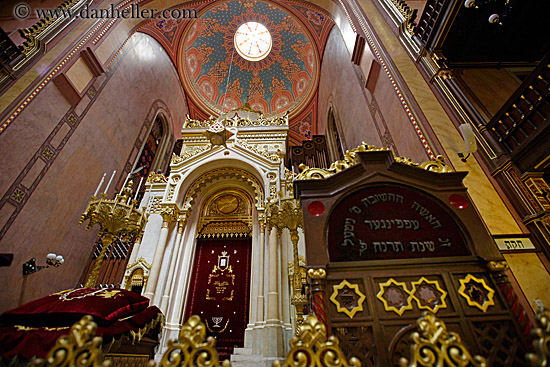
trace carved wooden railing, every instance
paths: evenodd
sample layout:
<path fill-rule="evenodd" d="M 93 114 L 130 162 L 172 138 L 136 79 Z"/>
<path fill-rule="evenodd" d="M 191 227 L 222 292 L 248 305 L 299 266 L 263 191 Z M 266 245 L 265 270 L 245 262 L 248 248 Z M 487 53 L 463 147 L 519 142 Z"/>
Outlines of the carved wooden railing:
<path fill-rule="evenodd" d="M 442 19 L 443 13 L 446 8 L 450 4 L 450 0 L 427 0 L 425 7 L 416 26 L 413 31 L 417 43 L 422 47 L 427 45 Z"/>
<path fill-rule="evenodd" d="M 0 74 L 0 92 L 4 91 L 18 75 L 25 72 L 46 50 L 46 46 L 74 21 L 76 14 L 86 6 L 90 6 L 93 0 L 66 0 L 54 9 L 49 9 L 52 11 L 48 16 L 41 19 L 30 27 L 19 29 L 19 32 L 24 41 L 20 46 L 15 46 L 11 40 L 6 36 L 7 40 L 0 39 L 0 58 L 1 62 L 0 67 L 2 72 Z"/>
<path fill-rule="evenodd" d="M 458 334 L 447 330 L 445 323 L 429 312 L 425 312 L 417 321 L 419 332 L 411 333 L 411 360 L 401 359 L 400 367 L 444 367 L 455 366 L 486 367 L 487 363 L 485 358 L 471 354 L 466 347 Z M 276 361 L 272 363 L 273 367 L 285 366 L 316 367 L 361 367 L 360 359 L 353 357 L 348 360 L 341 350 L 338 339 L 334 336 L 327 337 L 326 327 L 314 316 L 309 316 L 301 326 L 299 336 L 293 338 L 290 343 L 290 349 L 284 362 Z M 92 316 L 86 316 L 71 327 L 69 335 L 60 337 L 45 359 L 38 359 L 33 362 L 33 367 L 111 367 L 111 360 L 102 361 L 101 344 L 103 338 L 95 336 L 97 326 L 92 320 Z M 159 367 L 220 367 L 218 354 L 215 348 L 215 339 L 211 337 L 206 338 L 206 328 L 198 316 L 192 316 L 182 327 L 178 340 L 168 341 L 168 347 L 161 360 Z M 539 327 L 533 331 L 535 337 L 533 343 L 535 353 L 528 353 L 525 358 L 531 367 L 546 367 L 550 361 L 550 310 L 540 310 L 537 316 Z M 229 367 L 231 363 L 226 359 L 220 366 Z M 147 367 L 157 367 L 154 362 L 150 361 Z"/>
<path fill-rule="evenodd" d="M 491 133 L 508 153 L 513 157 L 521 150 L 528 146 L 536 137 L 544 132 L 548 132 L 550 113 L 550 54 L 549 52 L 518 89 L 486 126 Z"/>

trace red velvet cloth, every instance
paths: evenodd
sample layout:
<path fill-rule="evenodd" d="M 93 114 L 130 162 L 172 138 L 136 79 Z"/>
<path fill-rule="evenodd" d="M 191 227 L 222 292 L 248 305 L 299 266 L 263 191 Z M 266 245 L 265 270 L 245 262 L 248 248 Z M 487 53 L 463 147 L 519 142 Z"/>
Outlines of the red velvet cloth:
<path fill-rule="evenodd" d="M 198 315 L 207 327 L 207 334 L 217 339 L 216 346 L 221 358 L 227 358 L 232 352 L 234 346 L 244 347 L 244 332 L 248 319 L 249 294 L 250 286 L 250 270 L 251 239 L 223 239 L 209 240 L 199 239 L 186 314 L 186 319 L 193 315 Z"/>
<path fill-rule="evenodd" d="M 115 288 L 94 289 L 88 288 L 77 288 L 52 294 L 3 313 L 0 317 L 0 323 L 6 325 L 45 326 L 49 327 L 64 326 L 70 326 L 85 315 L 92 315 L 99 325 L 108 324 L 114 321 L 145 309 L 149 304 L 149 299 L 131 291 Z"/>
<path fill-rule="evenodd" d="M 16 356 L 20 358 L 28 360 L 35 356 L 37 357 L 44 358 L 60 336 L 69 334 L 70 326 L 58 327 L 32 327 L 21 325 L 15 326 L 0 326 L 0 357 L 9 360 Z M 155 320 L 161 312 L 157 307 L 151 306 L 135 314 L 120 320 L 113 321 L 110 325 L 101 326 L 97 327 L 96 336 L 102 336 L 104 344 L 108 343 L 114 339 L 118 339 L 124 335 L 130 335 L 130 331 L 138 332 L 153 320 Z"/>
<path fill-rule="evenodd" d="M 133 292 L 116 288 L 95 289 L 87 288 L 80 288 L 59 292 L 31 302 L 6 312 L 0 316 L 0 357 L 9 360 L 16 356 L 23 359 L 29 359 L 35 356 L 43 358 L 54 345 L 58 337 L 69 334 L 70 327 L 85 315 L 91 315 L 98 326 L 96 335 L 104 337 L 104 344 L 133 332 L 137 332 L 156 319 L 161 312 L 156 306 L 148 307 L 149 299 Z"/>

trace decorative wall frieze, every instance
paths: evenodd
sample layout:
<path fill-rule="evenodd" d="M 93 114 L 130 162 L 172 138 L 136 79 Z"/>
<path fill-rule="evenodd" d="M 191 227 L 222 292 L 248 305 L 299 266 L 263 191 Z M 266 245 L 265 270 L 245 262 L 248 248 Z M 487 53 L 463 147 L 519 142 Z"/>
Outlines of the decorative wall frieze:
<path fill-rule="evenodd" d="M 275 162 L 279 162 L 281 159 L 280 155 L 275 153 L 269 153 L 267 149 L 262 149 L 258 147 L 258 145 L 253 144 L 249 144 L 241 140 L 239 140 L 235 142 L 238 145 L 268 159 L 269 160 Z"/>
<path fill-rule="evenodd" d="M 192 149 L 187 148 L 185 152 L 179 156 L 175 154 L 172 155 L 171 161 L 171 165 L 176 165 L 181 163 L 191 158 L 200 154 L 201 153 L 209 150 L 212 149 L 211 147 L 205 144 L 206 145 L 201 145 L 192 147 Z"/>
<path fill-rule="evenodd" d="M 251 120 L 247 118 L 240 118 L 237 114 L 232 118 L 227 118 L 220 120 L 212 116 L 207 120 L 199 120 L 191 119 L 188 114 L 182 128 L 182 133 L 185 133 L 184 129 L 195 128 L 209 128 L 218 122 L 227 127 L 237 127 L 260 126 L 288 126 L 288 113 L 283 114 L 285 115 L 273 117 L 265 117 L 261 114 L 257 119 Z"/>
<path fill-rule="evenodd" d="M 167 183 L 168 181 L 167 177 L 162 174 L 163 173 L 150 172 L 147 178 L 146 183 L 152 184 L 153 183 Z"/>
<path fill-rule="evenodd" d="M 342 171 L 358 163 L 359 163 L 356 154 L 358 152 L 388 151 L 392 152 L 395 161 L 401 163 L 414 167 L 438 173 L 443 173 L 452 172 L 451 168 L 444 162 L 443 156 L 438 156 L 432 161 L 427 161 L 419 164 L 409 158 L 403 157 L 396 157 L 394 151 L 384 148 L 380 148 L 369 145 L 364 142 L 359 146 L 346 152 L 343 160 L 333 162 L 328 169 L 318 168 L 311 168 L 302 163 L 299 167 L 301 171 L 297 178 L 301 180 L 306 179 L 323 179 Z"/>

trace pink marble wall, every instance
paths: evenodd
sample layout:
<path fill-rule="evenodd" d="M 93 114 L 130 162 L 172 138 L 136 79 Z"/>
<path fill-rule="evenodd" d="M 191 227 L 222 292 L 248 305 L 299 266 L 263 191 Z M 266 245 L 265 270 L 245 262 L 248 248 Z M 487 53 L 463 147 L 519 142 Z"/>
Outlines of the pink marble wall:
<path fill-rule="evenodd" d="M 375 146 L 391 148 L 399 155 L 408 157 L 418 162 L 423 162 L 429 159 L 427 154 L 412 125 L 389 79 L 382 68 L 380 72 L 373 93 L 364 87 L 366 78 L 359 67 L 354 66 L 351 61 L 351 56 L 344 43 L 338 27 L 334 27 L 329 37 L 323 58 L 319 85 L 318 134 L 325 134 L 329 104 L 333 105 L 340 123 L 341 134 L 345 143 L 345 149 L 350 149 L 360 145 L 362 141 Z M 373 55 L 367 50 L 364 54 L 362 63 L 370 63 Z"/>
<path fill-rule="evenodd" d="M 135 33 L 111 66 L 112 76 L 99 76 L 83 101 L 73 110 L 51 82 L 0 136 L 0 188 L 3 193 L 9 192 L 20 175 L 26 173 L 26 167 L 36 154 L 40 154 L 40 147 L 50 134 L 60 134 L 59 138 L 54 137 L 50 144 L 56 155 L 47 163 L 39 159 L 34 164 L 39 168 L 31 168 L 21 185 L 28 187 L 38 184 L 0 242 L 0 252 L 15 254 L 12 267 L 0 268 L 0 277 L 4 285 L 0 305 L 0 312 L 49 293 L 75 286 L 88 260 L 97 231 L 97 227 L 89 232 L 78 226 L 78 221 L 96 187 L 103 172 L 108 172 L 108 179 L 113 170 L 117 170 L 116 182 L 120 180 L 124 166 L 146 120 L 154 118 L 155 109 L 165 108 L 173 130 L 178 133 L 188 111 L 183 91 L 173 64 L 157 42 L 147 35 Z M 21 264 L 34 256 L 41 266 L 48 252 L 62 254 L 67 261 L 59 268 L 50 268 L 23 278 Z M 0 210 L 0 230 L 14 208 L 8 202 Z M 70 130 L 70 116 L 76 117 L 76 128 L 64 144 Z M 51 165 L 42 178 L 34 179 L 28 175 L 37 175 L 47 164 Z M 61 120 L 65 121 L 58 132 L 53 131 Z M 113 185 L 108 194 L 113 194 Z"/>

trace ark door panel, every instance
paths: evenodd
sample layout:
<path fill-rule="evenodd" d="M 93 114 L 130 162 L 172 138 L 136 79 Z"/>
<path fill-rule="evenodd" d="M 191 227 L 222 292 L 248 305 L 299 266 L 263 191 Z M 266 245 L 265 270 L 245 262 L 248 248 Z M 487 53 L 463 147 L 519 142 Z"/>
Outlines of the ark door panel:
<path fill-rule="evenodd" d="M 244 347 L 244 333 L 248 320 L 248 314 L 250 283 L 251 237 L 243 239 L 197 239 L 197 248 L 185 316 L 187 320 L 192 315 L 198 315 L 207 327 L 207 334 L 217 339 L 216 346 L 222 360 L 228 358 L 233 351 L 234 346 Z"/>

